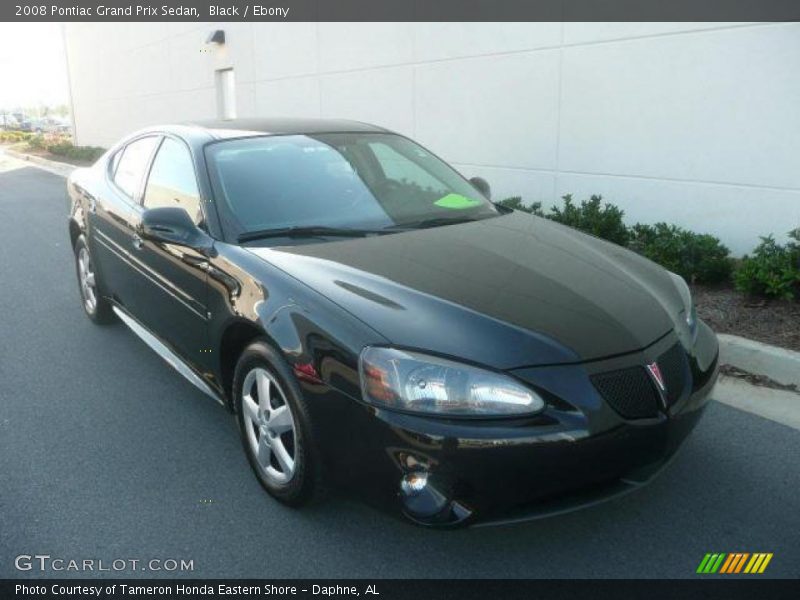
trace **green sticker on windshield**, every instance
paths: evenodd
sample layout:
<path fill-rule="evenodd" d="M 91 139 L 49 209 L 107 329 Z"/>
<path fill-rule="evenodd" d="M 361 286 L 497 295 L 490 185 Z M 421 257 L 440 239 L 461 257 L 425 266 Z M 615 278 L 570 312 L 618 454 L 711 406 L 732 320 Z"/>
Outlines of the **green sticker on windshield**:
<path fill-rule="evenodd" d="M 451 193 L 437 200 L 434 204 L 440 207 L 450 209 L 464 209 L 473 207 L 481 204 L 481 200 L 472 199 L 459 194 Z"/>

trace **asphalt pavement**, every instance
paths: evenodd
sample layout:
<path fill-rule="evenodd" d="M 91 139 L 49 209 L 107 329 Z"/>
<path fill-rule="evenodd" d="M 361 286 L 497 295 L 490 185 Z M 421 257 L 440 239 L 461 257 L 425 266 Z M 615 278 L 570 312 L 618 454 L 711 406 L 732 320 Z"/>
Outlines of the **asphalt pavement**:
<path fill-rule="evenodd" d="M 104 328 L 91 324 L 81 310 L 67 231 L 64 179 L 0 154 L 0 550 L 0 577 L 42 576 L 38 570 L 18 571 L 15 556 L 41 554 L 67 560 L 177 560 L 193 561 L 191 572 L 123 570 L 117 576 L 392 578 L 473 577 L 695 577 L 695 569 L 707 552 L 774 552 L 764 577 L 800 577 L 800 431 L 714 401 L 674 462 L 649 487 L 599 507 L 522 525 L 437 532 L 415 527 L 337 494 L 321 505 L 297 512 L 277 504 L 260 489 L 243 455 L 233 417 L 183 379 L 122 324 Z M 98 572 L 46 571 L 45 576 L 94 576 Z"/>

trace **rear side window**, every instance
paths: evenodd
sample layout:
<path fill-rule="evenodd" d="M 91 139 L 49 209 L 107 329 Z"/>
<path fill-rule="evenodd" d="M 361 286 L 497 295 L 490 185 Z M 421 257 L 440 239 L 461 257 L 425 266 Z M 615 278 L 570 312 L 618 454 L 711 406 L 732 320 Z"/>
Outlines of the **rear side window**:
<path fill-rule="evenodd" d="M 188 150 L 182 143 L 170 138 L 165 138 L 157 154 L 152 166 L 146 188 L 143 203 L 146 208 L 163 207 L 180 207 L 185 209 L 196 224 L 202 223 L 202 215 L 199 193 L 192 160 Z"/>
<path fill-rule="evenodd" d="M 159 139 L 152 136 L 136 140 L 127 145 L 118 161 L 114 175 L 114 182 L 129 198 L 134 198 L 141 182 L 150 157 Z"/>

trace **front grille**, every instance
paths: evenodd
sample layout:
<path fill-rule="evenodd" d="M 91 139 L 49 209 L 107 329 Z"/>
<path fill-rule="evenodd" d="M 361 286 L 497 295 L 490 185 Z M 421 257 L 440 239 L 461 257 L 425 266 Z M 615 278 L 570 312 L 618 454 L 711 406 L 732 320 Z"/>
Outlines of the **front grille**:
<path fill-rule="evenodd" d="M 602 397 L 614 410 L 627 419 L 651 418 L 657 416 L 660 403 L 660 395 L 645 367 L 641 365 L 593 375 L 591 381 Z M 681 396 L 688 381 L 688 363 L 686 354 L 679 342 L 662 354 L 657 360 L 666 388 L 666 406 L 672 406 Z"/>
<path fill-rule="evenodd" d="M 657 416 L 658 406 L 658 395 L 644 367 L 636 366 L 619 370 L 598 374 L 591 377 L 592 382 L 605 401 L 622 416 L 629 419 L 647 418 Z"/>

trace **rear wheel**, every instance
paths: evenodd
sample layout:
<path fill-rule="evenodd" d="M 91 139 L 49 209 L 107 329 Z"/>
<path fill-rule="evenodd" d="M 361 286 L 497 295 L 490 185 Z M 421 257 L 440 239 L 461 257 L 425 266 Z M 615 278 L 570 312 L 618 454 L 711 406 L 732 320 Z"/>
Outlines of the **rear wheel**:
<path fill-rule="evenodd" d="M 94 265 L 84 236 L 82 234 L 77 240 L 74 247 L 76 268 L 83 308 L 89 318 L 97 324 L 108 324 L 114 322 L 114 315 L 111 304 L 100 294 L 98 277 L 94 269 Z"/>
<path fill-rule="evenodd" d="M 280 355 L 266 341 L 256 341 L 245 350 L 237 363 L 233 385 L 239 426 L 244 450 L 255 474 L 264 488 L 274 497 L 286 505 L 297 507 L 304 505 L 318 497 L 321 490 L 319 463 L 313 440 L 311 423 L 305 400 L 290 368 Z"/>

